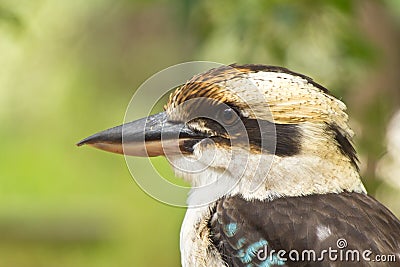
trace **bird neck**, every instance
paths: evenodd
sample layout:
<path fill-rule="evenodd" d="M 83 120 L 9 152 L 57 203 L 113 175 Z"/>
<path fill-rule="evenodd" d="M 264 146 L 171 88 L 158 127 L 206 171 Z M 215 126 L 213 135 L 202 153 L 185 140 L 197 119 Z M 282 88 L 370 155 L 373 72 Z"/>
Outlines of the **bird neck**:
<path fill-rule="evenodd" d="M 189 206 L 197 206 L 211 203 L 221 197 L 239 194 L 248 199 L 270 200 L 281 197 L 300 196 L 315 194 L 340 193 L 345 191 L 350 192 L 366 193 L 357 168 L 345 157 L 339 153 L 325 153 L 321 150 L 309 151 L 305 154 L 300 154 L 288 157 L 282 157 L 266 154 L 253 154 L 247 157 L 247 163 L 239 155 L 230 159 L 229 166 L 225 164 L 227 158 L 233 155 L 217 149 L 213 151 L 202 150 L 201 158 L 197 158 L 195 152 L 192 157 L 196 158 L 192 163 L 180 157 L 173 159 L 174 166 L 181 166 L 175 169 L 176 174 L 192 184 L 192 189 L 188 201 Z M 211 164 L 204 161 L 208 152 L 213 154 L 213 159 Z M 245 151 L 235 154 L 243 155 Z M 203 168 L 203 171 L 195 171 Z M 186 171 L 191 169 L 194 171 Z"/>
<path fill-rule="evenodd" d="M 246 183 L 241 184 L 242 188 L 233 193 L 241 193 L 247 199 L 272 199 L 281 197 L 310 195 L 315 194 L 340 193 L 346 191 L 350 192 L 367 193 L 361 181 L 358 171 L 355 167 L 348 163 L 343 162 L 338 164 L 330 158 L 322 158 L 316 155 L 298 155 L 290 157 L 275 157 L 270 170 L 266 176 L 263 185 L 253 192 L 246 190 Z"/>

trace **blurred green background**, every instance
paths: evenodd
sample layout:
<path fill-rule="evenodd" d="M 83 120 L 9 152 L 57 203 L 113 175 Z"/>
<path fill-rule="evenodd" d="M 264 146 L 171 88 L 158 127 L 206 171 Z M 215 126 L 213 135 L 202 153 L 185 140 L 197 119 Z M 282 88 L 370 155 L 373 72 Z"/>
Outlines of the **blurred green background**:
<path fill-rule="evenodd" d="M 132 1 L 0 0 L 0 266 L 14 267 L 61 266 L 179 266 L 179 229 L 185 210 L 161 204 L 141 191 L 130 176 L 123 157 L 87 148 L 76 148 L 74 143 L 95 132 L 121 123 L 128 103 L 136 88 L 153 74 L 171 65 L 192 60 L 206 60 L 224 63 L 260 63 L 284 66 L 312 77 L 346 102 L 356 134 L 356 147 L 360 154 L 362 175 L 369 192 L 400 216 L 400 116 L 394 117 L 400 105 L 400 0 L 326 1 L 257 0 L 241 1 L 206 0 L 202 1 Z M 164 160 L 157 160 L 160 169 L 168 168 Z"/>

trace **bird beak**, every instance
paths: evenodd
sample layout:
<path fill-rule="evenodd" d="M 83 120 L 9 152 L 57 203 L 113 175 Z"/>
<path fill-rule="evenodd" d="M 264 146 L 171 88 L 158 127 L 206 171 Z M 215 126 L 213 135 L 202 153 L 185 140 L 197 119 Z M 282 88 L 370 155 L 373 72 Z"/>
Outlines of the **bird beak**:
<path fill-rule="evenodd" d="M 116 153 L 134 156 L 148 157 L 164 155 L 170 155 L 184 153 L 191 153 L 193 145 L 198 142 L 207 137 L 205 134 L 195 132 L 187 127 L 185 123 L 181 122 L 169 121 L 166 113 L 162 112 L 157 114 L 102 131 L 86 138 L 79 142 L 76 146 L 88 145 L 103 150 Z"/>

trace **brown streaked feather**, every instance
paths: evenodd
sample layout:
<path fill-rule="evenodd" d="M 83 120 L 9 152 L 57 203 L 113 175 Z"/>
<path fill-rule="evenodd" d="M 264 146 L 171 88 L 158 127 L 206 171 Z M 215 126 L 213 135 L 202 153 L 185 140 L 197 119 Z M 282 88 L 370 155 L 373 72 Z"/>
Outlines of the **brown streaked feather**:
<path fill-rule="evenodd" d="M 330 94 L 328 89 L 317 83 L 311 78 L 302 74 L 294 72 L 286 68 L 276 66 L 257 64 L 247 64 L 243 65 L 231 64 L 231 65 L 215 68 L 201 74 L 195 76 L 182 86 L 177 89 L 174 93 L 170 95 L 169 101 L 166 106 L 166 108 L 171 107 L 175 107 L 190 99 L 198 97 L 208 97 L 223 102 L 228 102 L 232 103 L 237 102 L 237 97 L 231 92 L 217 85 L 224 81 L 231 80 L 235 78 L 240 78 L 244 77 L 244 74 L 251 72 L 257 72 L 261 71 L 268 72 L 284 73 L 303 78 L 326 94 Z"/>
<path fill-rule="evenodd" d="M 246 64 L 242 65 L 232 64 L 228 66 L 230 66 L 236 69 L 243 71 L 254 72 L 263 71 L 268 72 L 285 73 L 300 77 L 306 80 L 322 91 L 327 94 L 330 94 L 329 90 L 323 86 L 314 81 L 313 79 L 306 75 L 295 72 L 283 67 L 267 65 L 257 64 Z"/>

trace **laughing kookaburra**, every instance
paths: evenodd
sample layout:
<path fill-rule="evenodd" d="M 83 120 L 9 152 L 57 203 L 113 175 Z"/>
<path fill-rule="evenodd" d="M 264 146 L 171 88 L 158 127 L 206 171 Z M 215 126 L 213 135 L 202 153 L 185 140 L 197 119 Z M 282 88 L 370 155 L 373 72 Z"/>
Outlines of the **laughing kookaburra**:
<path fill-rule="evenodd" d="M 188 198 L 188 209 L 181 229 L 180 244 L 182 266 L 400 266 L 400 221 L 385 207 L 367 193 L 360 179 L 357 156 L 352 144 L 353 131 L 349 128 L 346 106 L 326 89 L 308 77 L 280 67 L 260 65 L 234 65 L 215 68 L 195 76 L 175 90 L 170 96 L 164 112 L 100 132 L 81 141 L 78 145 L 86 144 L 107 151 L 135 156 L 167 156 L 177 175 L 187 181 L 193 186 Z M 376 255 L 394 255 L 390 263 L 376 261 Z M 336 258 L 330 255 L 336 251 Z"/>

